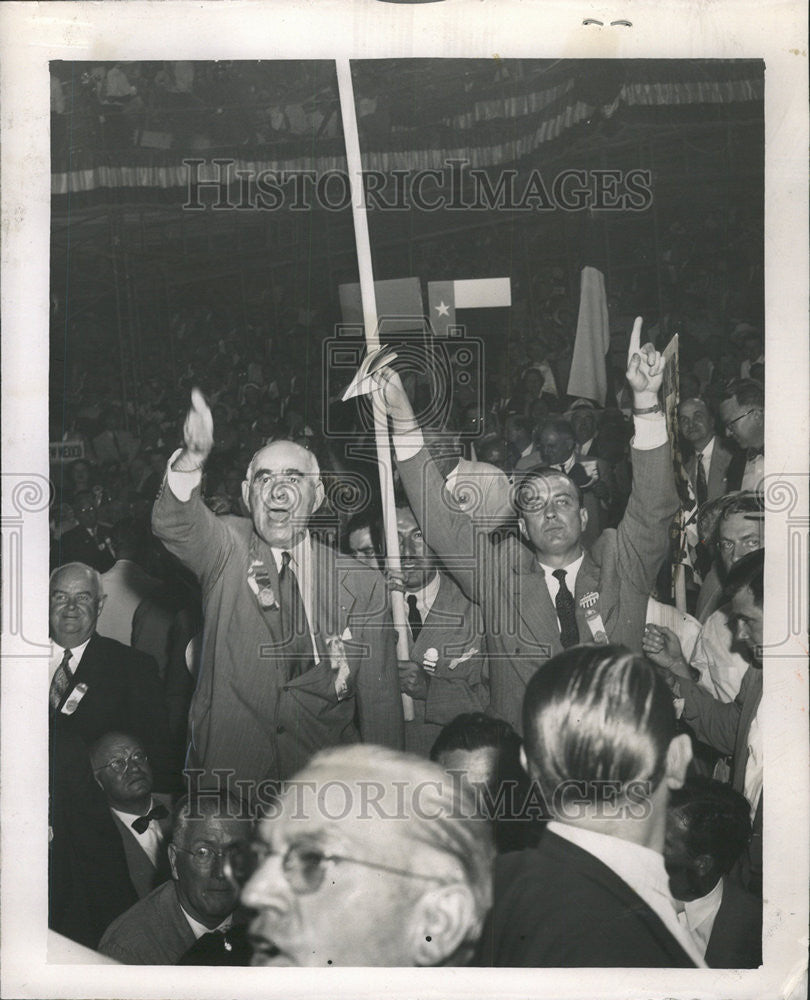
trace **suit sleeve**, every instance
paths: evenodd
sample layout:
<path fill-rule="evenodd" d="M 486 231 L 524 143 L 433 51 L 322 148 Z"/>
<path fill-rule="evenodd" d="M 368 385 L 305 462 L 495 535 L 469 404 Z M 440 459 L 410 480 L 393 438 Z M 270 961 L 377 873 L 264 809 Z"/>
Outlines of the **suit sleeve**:
<path fill-rule="evenodd" d="M 396 654 L 395 634 L 383 576 L 361 571 L 364 578 L 374 576 L 374 583 L 369 593 L 366 612 L 360 625 L 349 624 L 356 638 L 370 648 L 368 654 L 364 657 L 356 677 L 356 697 L 359 729 L 363 742 L 372 743 L 400 750 L 404 749 L 404 723 Z"/>
<path fill-rule="evenodd" d="M 699 739 L 724 754 L 733 754 L 744 700 L 750 683 L 750 667 L 743 680 L 740 691 L 734 702 L 724 703 L 715 698 L 692 680 L 679 679 L 680 694 L 684 701 L 682 718 L 692 729 Z"/>
<path fill-rule="evenodd" d="M 670 524 L 680 505 L 675 487 L 670 448 L 668 443 L 649 450 L 632 448 L 633 475 L 631 492 L 624 515 L 617 529 L 617 548 L 618 568 L 621 578 L 643 594 L 650 594 L 656 575 L 668 549 Z"/>
<path fill-rule="evenodd" d="M 475 571 L 476 538 L 488 547 L 489 541 L 483 532 L 476 532 L 469 516 L 459 511 L 453 511 L 446 501 L 444 481 L 428 449 L 424 446 L 411 458 L 397 461 L 402 482 L 412 509 L 428 545 L 440 558 L 467 597 L 479 605 L 478 580 L 484 576 Z"/>
<path fill-rule="evenodd" d="M 152 517 L 152 526 L 155 536 L 162 541 L 166 548 L 197 576 L 205 593 L 222 571 L 233 544 L 233 540 L 224 520 L 213 514 L 203 502 L 199 486 L 195 486 L 187 500 L 180 500 L 173 492 L 166 476 L 153 508 Z"/>

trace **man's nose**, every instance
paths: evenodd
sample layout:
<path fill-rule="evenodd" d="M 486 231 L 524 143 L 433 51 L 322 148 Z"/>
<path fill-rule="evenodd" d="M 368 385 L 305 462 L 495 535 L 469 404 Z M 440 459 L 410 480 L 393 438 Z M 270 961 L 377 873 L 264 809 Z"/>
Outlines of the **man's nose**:
<path fill-rule="evenodd" d="M 245 906 L 256 909 L 262 909 L 272 906 L 279 909 L 283 908 L 283 901 L 289 888 L 287 881 L 283 874 L 280 857 L 272 855 L 263 861 L 246 883 L 242 891 L 240 899 Z"/>

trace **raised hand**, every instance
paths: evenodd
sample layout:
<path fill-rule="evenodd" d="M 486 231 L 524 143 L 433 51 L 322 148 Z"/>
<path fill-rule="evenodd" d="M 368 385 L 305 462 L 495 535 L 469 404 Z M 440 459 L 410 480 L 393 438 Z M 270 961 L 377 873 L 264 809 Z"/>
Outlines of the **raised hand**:
<path fill-rule="evenodd" d="M 650 343 L 640 346 L 643 319 L 637 316 L 632 330 L 628 352 L 628 361 L 626 377 L 635 397 L 636 408 L 643 408 L 656 404 L 658 397 L 658 392 L 662 383 L 665 364 L 663 357 Z"/>
<path fill-rule="evenodd" d="M 174 466 L 181 472 L 183 466 L 199 468 L 203 465 L 211 451 L 214 443 L 213 422 L 212 414 L 199 388 L 192 388 L 191 395 L 191 407 L 188 412 L 183 429 L 185 447 L 184 452 Z M 181 463 L 185 456 L 188 460 Z"/>
<path fill-rule="evenodd" d="M 680 642 L 676 634 L 666 627 L 647 623 L 642 638 L 642 649 L 646 656 L 657 666 L 664 668 L 677 676 L 691 679 L 691 674 L 689 666 L 684 658 Z"/>
<path fill-rule="evenodd" d="M 370 376 L 380 390 L 387 411 L 394 423 L 400 425 L 400 429 L 416 426 L 415 416 L 407 393 L 397 372 L 386 364 Z"/>

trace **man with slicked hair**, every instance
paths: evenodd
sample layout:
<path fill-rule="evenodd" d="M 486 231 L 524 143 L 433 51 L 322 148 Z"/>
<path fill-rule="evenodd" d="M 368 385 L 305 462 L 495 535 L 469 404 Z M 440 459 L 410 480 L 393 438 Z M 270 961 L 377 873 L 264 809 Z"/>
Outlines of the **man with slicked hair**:
<path fill-rule="evenodd" d="M 202 501 L 200 487 L 202 468 L 213 446 L 213 419 L 200 391 L 195 389 L 184 429 L 185 446 L 172 456 L 153 513 L 153 531 L 172 553 L 199 578 L 203 593 L 204 627 L 201 664 L 189 716 L 187 767 L 202 770 L 201 784 L 220 783 L 213 771 L 228 772 L 237 783 L 232 788 L 248 800 L 259 794 L 258 784 L 288 778 L 315 752 L 327 746 L 361 740 L 401 748 L 403 741 L 403 721 L 393 634 L 384 579 L 380 573 L 339 555 L 310 536 L 307 522 L 325 498 L 317 460 L 309 450 L 291 441 L 274 441 L 253 455 L 241 491 L 251 517 L 215 516 Z"/>
<path fill-rule="evenodd" d="M 524 764 L 552 817 L 536 849 L 499 856 L 495 868 L 493 908 L 482 938 L 482 965 L 527 967 L 693 967 L 705 964 L 693 941 L 678 923 L 664 865 L 667 803 L 671 789 L 682 786 L 692 754 L 688 735 L 677 735 L 675 714 L 668 689 L 649 663 L 622 647 L 589 645 L 564 651 L 537 672 L 528 685 L 524 702 Z"/>

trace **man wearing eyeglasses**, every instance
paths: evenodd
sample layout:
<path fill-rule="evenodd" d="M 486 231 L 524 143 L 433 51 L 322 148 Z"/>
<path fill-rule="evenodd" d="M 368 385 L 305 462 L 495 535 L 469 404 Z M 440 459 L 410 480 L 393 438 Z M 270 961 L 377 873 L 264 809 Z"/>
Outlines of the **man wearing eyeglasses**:
<path fill-rule="evenodd" d="M 226 874 L 228 854 L 238 845 L 249 842 L 251 834 L 251 821 L 240 812 L 239 806 L 221 795 L 205 795 L 198 797 L 183 797 L 174 808 L 172 842 L 167 846 L 172 878 L 155 889 L 115 920 L 106 930 L 99 945 L 100 952 L 125 964 L 148 965 L 174 965 L 198 939 L 211 932 L 226 932 L 241 915 L 235 914 L 238 901 L 238 885 Z"/>
<path fill-rule="evenodd" d="M 404 738 L 396 656 L 385 582 L 381 574 L 346 557 L 342 562 L 334 551 L 310 536 L 308 522 L 325 498 L 316 456 L 293 441 L 275 441 L 259 450 L 251 460 L 241 492 L 251 518 L 215 517 L 204 504 L 199 490 L 203 466 L 214 444 L 212 415 L 201 393 L 195 389 L 184 430 L 185 447 L 173 455 L 153 512 L 153 529 L 165 546 L 199 578 L 204 595 L 205 615 L 202 661 L 189 715 L 188 767 L 202 770 L 201 783 L 216 784 L 225 771 L 234 778 L 231 788 L 250 801 L 261 783 L 288 779 L 315 752 L 327 746 L 360 740 L 401 748 Z"/>
<path fill-rule="evenodd" d="M 727 435 L 731 436 L 744 452 L 745 457 L 740 486 L 744 490 L 761 490 L 764 477 L 764 386 L 753 379 L 738 379 L 729 383 L 720 405 L 720 415 Z M 731 465 L 728 472 L 729 483 L 734 483 L 739 462 Z"/>
<path fill-rule="evenodd" d="M 489 822 L 478 816 L 472 789 L 431 762 L 382 748 L 354 746 L 322 751 L 291 783 L 271 817 L 261 820 L 250 852 L 234 850 L 229 857 L 234 878 L 246 882 L 241 903 L 257 912 L 249 928 L 254 966 L 431 966 L 467 964 L 491 901 L 492 840 Z"/>
<path fill-rule="evenodd" d="M 139 741 L 130 735 L 112 732 L 103 736 L 91 747 L 91 762 L 96 783 L 103 790 L 114 823 L 121 838 L 131 881 L 140 899 L 170 877 L 167 849 L 167 839 L 171 828 L 168 796 L 153 794 L 153 777 L 147 754 Z"/>
<path fill-rule="evenodd" d="M 96 625 L 105 603 L 99 572 L 81 563 L 70 563 L 55 570 L 50 579 L 49 618 L 51 643 L 49 700 L 52 727 L 74 731 L 87 746 L 111 731 L 131 733 L 140 740 L 151 759 L 157 791 L 172 792 L 177 779 L 170 749 L 167 710 L 155 662 L 148 656 L 96 632 Z"/>

